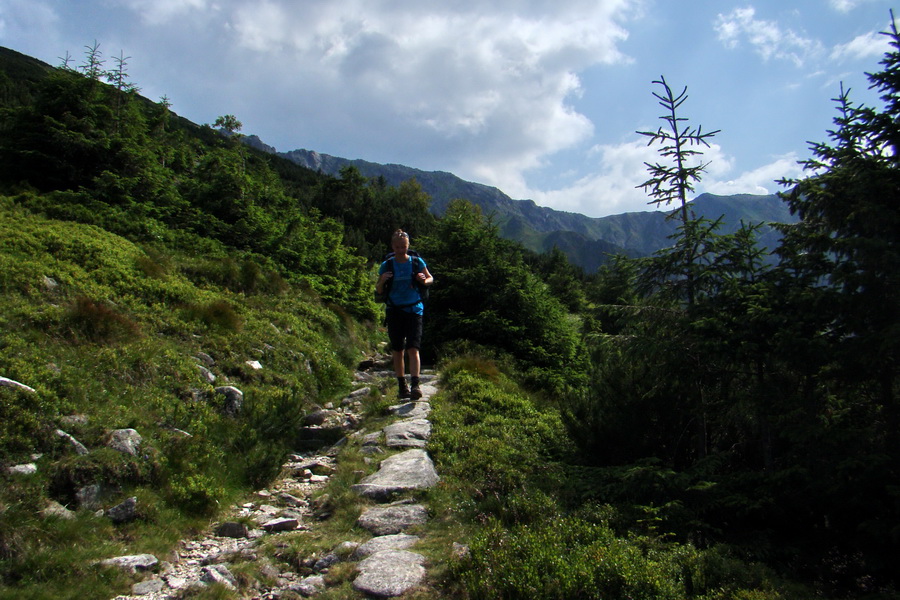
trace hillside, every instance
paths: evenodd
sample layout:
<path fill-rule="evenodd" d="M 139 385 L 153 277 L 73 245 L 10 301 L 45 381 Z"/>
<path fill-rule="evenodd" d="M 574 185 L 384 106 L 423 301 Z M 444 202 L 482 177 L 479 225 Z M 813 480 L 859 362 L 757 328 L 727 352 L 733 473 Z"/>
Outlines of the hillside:
<path fill-rule="evenodd" d="M 676 222 L 668 221 L 662 211 L 633 212 L 598 218 L 542 207 L 529 200 L 514 200 L 496 188 L 466 181 L 448 172 L 428 172 L 396 164 L 382 164 L 336 157 L 308 150 L 300 149 L 278 154 L 311 170 L 335 176 L 346 166 L 354 166 L 364 177 L 383 178 L 389 185 L 396 186 L 409 179 L 415 179 L 432 198 L 431 211 L 438 216 L 442 215 L 451 199 L 464 198 L 481 207 L 485 215 L 492 215 L 503 236 L 537 252 L 547 252 L 555 246 L 562 250 L 572 262 L 590 273 L 606 262 L 609 255 L 619 253 L 634 257 L 647 256 L 670 245 L 670 236 L 676 232 Z M 724 216 L 723 232 L 733 232 L 743 222 L 749 224 L 774 222 L 783 223 L 795 222 L 786 205 L 776 196 L 743 195 L 721 196 L 702 194 L 692 201 L 696 214 L 712 219 Z M 763 246 L 774 249 L 778 238 L 772 228 L 764 228 L 760 241 Z M 274 153 L 273 149 L 252 136 L 247 141 L 253 146 Z"/>

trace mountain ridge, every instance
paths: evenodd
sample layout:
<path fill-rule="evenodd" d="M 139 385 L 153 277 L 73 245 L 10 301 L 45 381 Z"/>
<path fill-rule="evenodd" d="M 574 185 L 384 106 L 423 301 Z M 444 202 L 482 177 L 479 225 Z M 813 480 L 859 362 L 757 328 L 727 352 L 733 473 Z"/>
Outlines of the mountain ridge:
<path fill-rule="evenodd" d="M 670 237 L 677 232 L 677 221 L 668 219 L 669 212 L 656 210 L 629 212 L 601 217 L 593 217 L 540 206 L 530 199 L 514 200 L 497 188 L 464 180 L 451 173 L 442 171 L 425 171 L 397 164 L 381 164 L 358 159 L 347 159 L 305 149 L 278 152 L 254 136 L 248 136 L 244 141 L 255 148 L 284 157 L 298 165 L 333 176 L 339 176 L 341 168 L 352 166 L 367 178 L 383 178 L 388 185 L 396 186 L 413 177 L 432 198 L 431 211 L 440 217 L 452 199 L 463 198 L 479 206 L 486 215 L 491 215 L 502 236 L 520 243 L 531 250 L 541 253 L 557 247 L 567 255 L 570 261 L 588 272 L 594 272 L 614 254 L 622 254 L 633 257 L 648 256 L 670 245 Z M 697 214 L 712 219 L 723 217 L 722 232 L 732 232 L 745 224 L 789 223 L 797 221 L 777 195 L 760 195 L 742 194 L 727 196 L 700 194 L 691 202 Z M 770 249 L 776 246 L 779 238 L 776 230 L 765 224 L 759 235 L 760 244 Z"/>

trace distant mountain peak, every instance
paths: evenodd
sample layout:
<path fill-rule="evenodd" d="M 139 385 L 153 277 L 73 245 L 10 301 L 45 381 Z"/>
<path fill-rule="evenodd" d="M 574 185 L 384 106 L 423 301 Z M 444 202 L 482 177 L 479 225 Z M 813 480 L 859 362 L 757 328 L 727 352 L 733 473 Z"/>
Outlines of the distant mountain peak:
<path fill-rule="evenodd" d="M 633 212 L 597 218 L 537 205 L 533 200 L 514 200 L 497 188 L 464 180 L 451 173 L 440 171 L 425 171 L 397 164 L 380 164 L 358 159 L 344 159 L 304 148 L 277 154 L 301 166 L 337 177 L 343 167 L 354 166 L 367 178 L 383 177 L 388 185 L 397 186 L 413 177 L 432 198 L 431 211 L 440 217 L 452 199 L 463 198 L 479 206 L 485 215 L 491 215 L 502 236 L 517 241 L 535 252 L 546 252 L 555 246 L 564 251 L 572 263 L 580 266 L 588 272 L 593 272 L 613 254 L 618 253 L 634 256 L 649 255 L 671 244 L 670 238 L 676 231 L 677 223 L 665 218 L 672 210 Z M 741 223 L 792 222 L 796 220 L 789 212 L 785 204 L 775 195 L 759 196 L 744 194 L 729 196 L 702 194 L 692 201 L 695 212 L 712 219 L 724 216 L 723 231 L 734 231 Z M 761 237 L 762 244 L 771 248 L 777 241 L 777 235 L 770 227 Z M 264 148 L 271 148 L 256 139 Z"/>

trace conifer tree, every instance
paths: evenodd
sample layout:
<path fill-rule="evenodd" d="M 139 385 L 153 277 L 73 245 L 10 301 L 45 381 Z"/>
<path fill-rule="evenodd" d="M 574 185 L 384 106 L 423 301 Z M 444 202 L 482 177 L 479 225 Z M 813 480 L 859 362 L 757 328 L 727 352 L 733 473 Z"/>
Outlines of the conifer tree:
<path fill-rule="evenodd" d="M 832 346 L 833 369 L 847 382 L 854 381 L 861 395 L 870 397 L 885 410 L 886 429 L 900 449 L 900 409 L 897 405 L 897 388 L 900 369 L 900 225 L 900 37 L 892 12 L 889 31 L 882 33 L 890 39 L 890 49 L 881 62 L 883 70 L 866 75 L 885 105 L 880 109 L 855 104 L 842 85 L 836 102 L 839 115 L 834 119 L 835 129 L 828 133 L 832 141 L 811 144 L 814 157 L 801 163 L 810 176 L 804 179 L 786 179 L 781 182 L 791 189 L 783 195 L 793 212 L 802 218 L 798 224 L 783 227 L 784 241 L 778 251 L 782 256 L 782 271 L 805 286 L 802 294 L 797 292 L 796 319 L 806 323 L 814 319 L 817 328 Z"/>
<path fill-rule="evenodd" d="M 709 141 L 719 130 L 704 133 L 701 126 L 694 128 L 686 125 L 687 119 L 677 112 L 688 98 L 686 87 L 676 96 L 664 77 L 652 82 L 663 87 L 663 93 L 652 92 L 666 112 L 659 118 L 666 122 L 666 127 L 660 126 L 655 132 L 641 131 L 636 132 L 649 138 L 648 145 L 662 144 L 658 151 L 662 162 L 645 163 L 652 178 L 637 186 L 647 191 L 652 199 L 650 203 L 659 206 L 677 202 L 678 206 L 672 216 L 678 214 L 681 222 L 680 243 L 685 268 L 682 274 L 687 281 L 686 290 L 688 305 L 694 305 L 693 265 L 697 243 L 698 225 L 688 207 L 688 194 L 694 191 L 694 184 L 699 181 L 709 163 L 691 162 L 703 153 L 697 146 L 709 146 Z"/>

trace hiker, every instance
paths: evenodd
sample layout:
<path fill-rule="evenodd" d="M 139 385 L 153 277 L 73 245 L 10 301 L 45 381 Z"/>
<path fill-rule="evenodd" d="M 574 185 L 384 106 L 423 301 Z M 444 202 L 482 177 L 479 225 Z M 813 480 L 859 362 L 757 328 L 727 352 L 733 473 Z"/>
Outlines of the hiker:
<path fill-rule="evenodd" d="M 395 373 L 398 381 L 399 397 L 417 400 L 422 397 L 419 380 L 421 366 L 420 349 L 423 327 L 423 318 L 424 306 L 419 288 L 433 284 L 433 279 L 424 261 L 418 256 L 409 254 L 409 234 L 398 228 L 393 234 L 391 241 L 393 256 L 389 256 L 380 266 L 379 277 L 376 287 L 376 294 L 384 294 L 387 287 L 386 308 L 386 319 Z M 408 387 L 405 376 L 405 357 L 409 362 L 410 384 Z"/>

